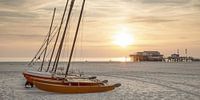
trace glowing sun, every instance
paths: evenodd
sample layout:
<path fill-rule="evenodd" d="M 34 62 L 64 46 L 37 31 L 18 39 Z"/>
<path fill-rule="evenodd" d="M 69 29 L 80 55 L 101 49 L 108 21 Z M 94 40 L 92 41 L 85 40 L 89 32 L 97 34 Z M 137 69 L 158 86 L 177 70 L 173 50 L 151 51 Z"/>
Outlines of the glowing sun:
<path fill-rule="evenodd" d="M 131 35 L 127 33 L 119 33 L 113 36 L 113 42 L 114 44 L 119 46 L 122 47 L 126 47 L 132 44 L 133 44 L 134 40 L 134 37 Z"/>

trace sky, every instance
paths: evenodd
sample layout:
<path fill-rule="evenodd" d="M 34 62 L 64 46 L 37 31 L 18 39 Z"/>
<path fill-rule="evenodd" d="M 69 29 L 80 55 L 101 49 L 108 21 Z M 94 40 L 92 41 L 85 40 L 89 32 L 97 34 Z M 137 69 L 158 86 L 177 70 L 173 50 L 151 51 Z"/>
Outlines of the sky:
<path fill-rule="evenodd" d="M 82 57 L 86 59 L 93 58 L 110 59 L 124 57 L 128 57 L 129 55 L 139 51 L 155 50 L 159 51 L 166 56 L 176 52 L 178 48 L 181 55 L 184 56 L 184 50 L 188 48 L 188 55 L 191 56 L 200 58 L 200 52 L 199 54 L 200 46 L 200 0 L 86 0 L 86 4 L 83 16 L 83 20 L 81 26 L 78 44 L 75 55 L 78 58 Z M 20 60 L 29 59 L 33 57 L 39 48 L 43 41 L 45 36 L 48 32 L 52 15 L 53 9 L 55 6 L 57 9 L 54 27 L 60 22 L 66 0 L 0 0 L 0 60 Z M 78 14 L 78 8 L 80 7 L 79 0 L 77 0 L 75 8 L 76 9 L 73 13 L 74 16 Z M 77 18 L 77 16 L 72 18 L 71 27 L 75 26 L 74 22 Z M 119 44 L 125 41 L 125 43 Z"/>

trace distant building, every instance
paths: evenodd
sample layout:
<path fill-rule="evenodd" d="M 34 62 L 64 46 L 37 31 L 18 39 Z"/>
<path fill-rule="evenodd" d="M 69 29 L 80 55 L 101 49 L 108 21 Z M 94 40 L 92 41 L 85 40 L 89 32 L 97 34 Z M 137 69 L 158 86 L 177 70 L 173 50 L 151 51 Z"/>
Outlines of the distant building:
<path fill-rule="evenodd" d="M 163 61 L 163 55 L 159 54 L 161 53 L 157 51 L 144 51 L 142 52 L 138 52 L 135 54 L 133 54 L 129 55 L 132 61 Z"/>
<path fill-rule="evenodd" d="M 171 54 L 171 58 L 176 59 L 177 59 L 181 56 L 178 54 Z"/>
<path fill-rule="evenodd" d="M 170 54 L 172 55 L 168 57 L 164 60 L 167 62 L 189 62 L 194 61 L 194 58 L 193 57 L 181 56 L 178 54 Z"/>

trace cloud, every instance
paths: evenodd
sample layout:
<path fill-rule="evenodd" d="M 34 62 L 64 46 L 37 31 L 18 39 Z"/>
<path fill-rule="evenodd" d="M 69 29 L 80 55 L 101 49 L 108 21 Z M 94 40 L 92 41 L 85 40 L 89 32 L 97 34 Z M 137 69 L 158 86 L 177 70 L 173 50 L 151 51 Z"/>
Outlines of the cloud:
<path fill-rule="evenodd" d="M 199 4 L 195 4 L 193 5 L 196 9 L 200 10 L 200 2 Z"/>
<path fill-rule="evenodd" d="M 11 7 L 19 7 L 23 5 L 28 1 L 26 0 L 1 0 L 0 3 L 0 5 L 6 7 L 4 6 Z"/>
<path fill-rule="evenodd" d="M 30 12 L 23 12 L 9 11 L 0 11 L 0 17 L 3 18 L 17 18 L 15 17 L 20 18 L 36 18 L 37 16 L 37 14 L 34 14 Z"/>
<path fill-rule="evenodd" d="M 192 0 L 139 0 L 143 3 L 154 4 L 185 4 L 191 1 Z"/>
<path fill-rule="evenodd" d="M 200 11 L 198 9 L 194 9 L 194 4 L 198 4 L 199 0 L 115 0 L 113 4 L 113 0 L 103 0 L 99 1 L 95 0 L 91 0 L 88 5 L 90 9 L 95 9 L 95 11 L 87 9 L 86 14 L 87 17 L 90 17 L 90 20 L 92 20 L 92 22 L 100 22 L 104 20 L 109 20 L 114 22 L 121 21 L 119 22 L 125 21 L 131 23 L 137 23 L 143 22 L 152 24 L 153 23 L 160 23 L 165 22 L 163 23 L 170 22 L 174 22 L 182 20 L 182 17 L 186 17 L 192 15 L 190 14 L 195 14 L 199 13 L 194 10 Z"/>
<path fill-rule="evenodd" d="M 34 41 L 41 42 L 41 39 L 45 37 L 44 35 L 34 34 L 36 35 L 32 34 L 10 34 L 8 33 L 4 34 L 2 33 L 0 34 L 1 38 L 0 36 L 1 42 L 0 46 L 1 44 L 4 45 L 4 43 L 8 43 L 7 44 L 11 43 L 15 43 L 25 41 L 29 42 L 27 41 Z"/>
<path fill-rule="evenodd" d="M 127 22 L 131 23 L 135 22 L 139 22 L 152 23 L 156 23 L 169 22 L 178 21 L 178 19 L 166 18 L 157 17 L 149 16 L 145 17 L 141 16 L 142 17 L 137 17 L 133 16 L 133 17 L 128 19 Z"/>
<path fill-rule="evenodd" d="M 169 38 L 174 40 L 172 44 L 176 42 L 189 41 L 192 39 L 197 40 L 196 42 L 191 42 L 189 43 L 199 44 L 199 40 L 193 38 L 199 37 L 195 34 L 199 31 L 200 19 L 200 0 L 87 0 L 84 15 L 85 24 L 84 28 L 87 29 L 84 34 L 86 34 L 86 40 L 84 41 L 87 46 L 92 46 L 97 47 L 99 46 L 112 47 L 111 41 L 112 41 L 109 37 L 121 29 L 116 25 L 127 25 L 130 29 L 132 33 L 137 37 L 143 41 L 147 40 L 146 44 L 139 43 L 135 45 L 140 48 L 147 47 L 154 47 L 158 45 L 166 44 L 166 47 L 170 45 L 167 44 Z M 6 40 L 7 43 L 13 43 L 16 41 L 29 40 L 35 40 L 30 42 L 35 42 L 43 37 L 48 31 L 50 21 L 52 15 L 52 11 L 54 7 L 59 8 L 57 9 L 56 18 L 57 18 L 55 22 L 59 23 L 63 10 L 66 0 L 0 0 L 0 43 Z M 102 52 L 97 50 L 91 52 Z M 75 12 L 71 15 L 79 14 Z M 184 38 L 190 36 L 188 40 Z M 78 8 L 77 4 L 74 9 Z M 156 42 L 150 43 L 151 40 Z M 180 33 L 184 33 L 184 35 Z M 174 34 L 170 36 L 170 34 Z"/>
<path fill-rule="evenodd" d="M 197 46 L 200 46 L 200 40 L 191 40 L 193 41 L 188 41 Z"/>
<path fill-rule="evenodd" d="M 38 35 L 34 34 L 29 35 L 25 34 L 12 34 L 6 33 L 8 34 L 2 34 L 1 32 L 0 36 L 1 34 L 1 38 L 17 38 L 15 37 L 22 38 L 36 38 L 41 37 L 39 38 L 44 37 L 44 35 L 40 35 L 36 34 Z"/>

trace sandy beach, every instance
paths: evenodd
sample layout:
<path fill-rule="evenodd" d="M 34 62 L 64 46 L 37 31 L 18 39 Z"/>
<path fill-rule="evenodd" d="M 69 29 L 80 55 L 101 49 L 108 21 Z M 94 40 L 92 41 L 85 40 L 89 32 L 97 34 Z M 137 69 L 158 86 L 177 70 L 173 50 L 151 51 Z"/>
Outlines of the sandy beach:
<path fill-rule="evenodd" d="M 73 69 L 78 69 L 82 71 L 86 74 L 98 76 L 101 79 L 106 79 L 113 83 L 120 83 L 123 85 L 113 91 L 103 93 L 81 94 L 60 94 L 47 92 L 39 90 L 36 88 L 30 88 L 28 89 L 24 88 L 24 84 L 25 80 L 22 75 L 22 71 L 27 68 L 25 67 L 27 63 L 6 62 L 2 62 L 0 65 L 0 100 L 56 100 L 54 99 L 61 100 L 120 100 L 178 100 L 200 100 L 200 62 L 184 63 L 155 63 L 151 62 L 133 63 L 73 63 Z"/>

